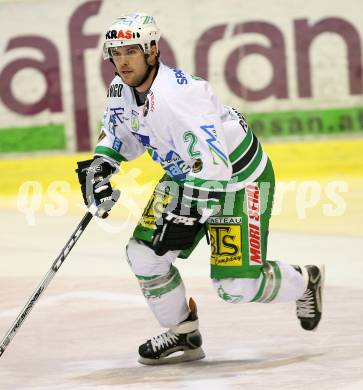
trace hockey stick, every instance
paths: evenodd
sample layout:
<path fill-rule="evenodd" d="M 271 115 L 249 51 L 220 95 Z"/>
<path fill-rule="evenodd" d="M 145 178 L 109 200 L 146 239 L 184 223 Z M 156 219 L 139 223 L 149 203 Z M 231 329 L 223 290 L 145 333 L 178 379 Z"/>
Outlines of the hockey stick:
<path fill-rule="evenodd" d="M 65 260 L 71 250 L 80 237 L 91 220 L 94 214 L 90 212 L 87 212 L 70 238 L 52 265 L 50 269 L 43 279 L 38 287 L 34 292 L 16 319 L 11 328 L 10 328 L 1 342 L 0 349 L 0 355 L 1 357 L 18 330 L 48 285 Z"/>

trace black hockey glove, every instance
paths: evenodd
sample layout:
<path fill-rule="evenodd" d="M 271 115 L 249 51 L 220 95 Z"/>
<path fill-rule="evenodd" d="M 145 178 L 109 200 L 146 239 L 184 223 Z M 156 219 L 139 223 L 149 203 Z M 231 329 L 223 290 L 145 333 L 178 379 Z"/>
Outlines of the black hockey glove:
<path fill-rule="evenodd" d="M 117 169 L 108 162 L 105 158 L 95 156 L 94 159 L 77 162 L 78 168 L 76 171 L 78 175 L 79 182 L 81 186 L 82 193 L 85 205 L 89 208 L 96 206 L 97 210 L 96 215 L 102 218 L 106 218 L 110 210 L 117 201 L 120 195 L 120 190 L 115 190 L 113 191 L 109 180 L 111 176 Z"/>
<path fill-rule="evenodd" d="M 157 222 L 157 227 L 153 237 L 152 244 L 155 253 L 160 256 L 164 255 L 167 252 L 173 250 L 182 250 L 192 247 L 195 237 L 203 225 L 199 221 L 201 217 L 195 208 L 188 209 L 189 213 L 181 213 L 180 207 L 177 209 L 172 211 L 167 211 L 163 213 L 161 218 Z"/>

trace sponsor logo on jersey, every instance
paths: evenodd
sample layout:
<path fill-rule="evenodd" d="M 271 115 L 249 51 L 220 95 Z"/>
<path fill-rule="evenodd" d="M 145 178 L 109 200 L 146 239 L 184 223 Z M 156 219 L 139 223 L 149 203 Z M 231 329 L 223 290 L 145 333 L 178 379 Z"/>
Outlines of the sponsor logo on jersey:
<path fill-rule="evenodd" d="M 150 146 L 150 137 L 146 135 L 144 135 L 134 132 L 131 133 L 134 135 L 134 136 L 143 146 L 148 147 Z"/>
<path fill-rule="evenodd" d="M 143 116 L 146 117 L 148 115 L 150 104 L 148 97 L 147 96 L 143 107 Z"/>
<path fill-rule="evenodd" d="M 197 219 L 198 218 L 192 217 L 188 217 L 186 216 L 173 214 L 172 212 L 168 212 L 165 218 L 165 220 L 169 221 L 173 221 L 174 224 L 180 224 L 188 226 L 192 226 L 196 223 Z"/>
<path fill-rule="evenodd" d="M 164 209 L 165 209 L 167 205 L 171 202 L 173 198 L 171 195 L 163 193 L 154 192 L 145 209 L 139 222 L 143 226 L 150 229 L 156 229 L 155 223 L 156 219 L 160 218 Z"/>
<path fill-rule="evenodd" d="M 117 127 L 116 119 L 114 115 L 112 114 L 110 114 L 109 119 L 108 125 L 108 129 L 111 134 L 115 135 L 116 125 Z"/>
<path fill-rule="evenodd" d="M 260 218 L 260 190 L 257 184 L 253 183 L 246 187 L 246 196 L 248 223 L 249 254 L 250 264 L 253 265 L 262 265 L 261 248 Z"/>
<path fill-rule="evenodd" d="M 114 84 L 110 86 L 107 93 L 107 97 L 120 97 L 122 96 L 122 92 L 123 86 L 122 84 Z"/>
<path fill-rule="evenodd" d="M 187 175 L 191 169 L 189 165 L 185 161 L 181 159 L 180 155 L 174 151 L 169 151 L 166 155 L 164 159 L 154 147 L 150 145 L 150 137 L 136 133 L 132 133 L 138 140 L 140 142 L 147 148 L 150 155 L 153 160 L 160 163 L 162 167 L 166 172 L 169 176 L 176 180 L 185 180 Z"/>
<path fill-rule="evenodd" d="M 131 127 L 136 133 L 139 129 L 139 121 L 138 117 L 139 113 L 137 111 L 133 110 L 132 109 L 131 118 Z"/>
<path fill-rule="evenodd" d="M 143 116 L 145 117 L 148 115 L 149 111 L 154 112 L 155 108 L 155 96 L 152 91 L 150 91 L 146 98 L 143 109 Z"/>
<path fill-rule="evenodd" d="M 98 137 L 97 142 L 99 142 L 103 140 L 106 136 L 106 134 L 104 130 L 102 129 Z"/>
<path fill-rule="evenodd" d="M 125 110 L 124 107 L 113 107 L 115 108 L 110 108 L 110 115 L 117 121 L 121 124 L 125 123 L 124 122 L 124 117 L 123 115 Z"/>
<path fill-rule="evenodd" d="M 185 161 L 181 159 L 180 155 L 176 151 L 171 150 L 166 154 L 165 158 L 158 155 L 158 160 L 161 164 L 163 168 L 168 174 L 170 176 L 177 180 L 185 180 L 187 173 L 190 172 L 190 167 Z"/>
<path fill-rule="evenodd" d="M 187 163 L 182 160 L 179 160 L 169 164 L 162 162 L 163 169 L 166 171 L 169 176 L 176 180 L 185 180 L 188 172 L 190 171 L 190 168 Z"/>
<path fill-rule="evenodd" d="M 182 85 L 184 84 L 188 84 L 187 78 L 186 77 L 183 72 L 179 69 L 174 68 L 172 69 L 174 73 L 178 84 Z"/>
<path fill-rule="evenodd" d="M 209 149 L 212 155 L 214 164 L 218 166 L 220 160 L 221 161 L 227 166 L 228 166 L 228 158 L 224 152 L 222 150 L 222 146 L 217 138 L 217 133 L 214 125 L 212 124 L 210 125 L 204 125 L 200 126 L 200 127 L 208 137 L 207 139 L 206 137 L 206 142 L 208 143 Z M 216 156 L 217 160 L 215 158 Z"/>
<path fill-rule="evenodd" d="M 242 217 L 212 217 L 208 218 L 208 223 L 211 224 L 229 224 L 227 225 L 236 224 L 241 224 L 242 222 Z"/>
<path fill-rule="evenodd" d="M 239 123 L 245 132 L 249 131 L 248 130 L 248 126 L 246 118 L 240 113 L 236 110 L 237 109 L 232 108 L 233 112 L 236 114 L 239 119 Z"/>
<path fill-rule="evenodd" d="M 133 37 L 133 32 L 130 30 L 118 30 L 120 31 L 114 30 L 108 30 L 105 35 L 106 39 L 132 39 Z"/>
<path fill-rule="evenodd" d="M 160 161 L 159 155 L 157 151 L 153 148 L 148 148 L 148 151 L 153 161 L 158 161 L 156 162 Z"/>
<path fill-rule="evenodd" d="M 166 154 L 164 162 L 170 163 L 176 161 L 181 160 L 181 158 L 179 154 L 172 150 Z"/>
<path fill-rule="evenodd" d="M 226 266 L 242 266 L 242 256 L 241 233 L 241 225 L 237 224 L 230 225 L 226 224 L 210 224 L 209 228 L 211 236 L 211 245 L 212 249 L 211 260 L 211 265 Z"/>
<path fill-rule="evenodd" d="M 201 159 L 197 159 L 197 161 L 196 159 L 192 167 L 193 174 L 194 173 L 198 173 L 202 171 L 203 167 L 203 161 Z"/>
<path fill-rule="evenodd" d="M 150 111 L 153 112 L 155 111 L 155 96 L 151 90 L 148 95 L 148 97 L 150 101 Z"/>
<path fill-rule="evenodd" d="M 120 139 L 116 137 L 113 143 L 112 148 L 113 149 L 118 152 L 120 152 L 122 144 L 122 143 Z"/>

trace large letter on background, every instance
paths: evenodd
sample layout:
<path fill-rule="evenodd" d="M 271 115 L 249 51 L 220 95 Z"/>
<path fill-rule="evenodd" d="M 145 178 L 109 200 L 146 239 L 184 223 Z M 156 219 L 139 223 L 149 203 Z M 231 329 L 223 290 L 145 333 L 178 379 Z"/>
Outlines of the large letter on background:
<path fill-rule="evenodd" d="M 307 19 L 300 19 L 295 21 L 296 64 L 298 77 L 298 89 L 300 97 L 312 97 L 311 78 L 311 72 L 309 52 L 310 47 L 314 39 L 319 35 L 326 32 L 335 33 L 341 36 L 345 42 L 347 47 L 348 68 L 349 78 L 350 93 L 354 95 L 363 93 L 362 57 L 361 44 L 359 34 L 352 24 L 340 18 L 326 18 L 311 26 L 308 25 Z"/>
<path fill-rule="evenodd" d="M 233 35 L 248 33 L 256 33 L 264 35 L 272 42 L 270 47 L 263 46 L 258 44 L 246 44 L 234 50 L 229 56 L 226 62 L 225 69 L 225 79 L 231 90 L 238 96 L 249 101 L 255 101 L 262 100 L 271 96 L 281 99 L 288 98 L 287 83 L 286 57 L 284 39 L 282 33 L 278 28 L 270 23 L 256 21 L 239 24 L 234 29 Z M 237 72 L 239 61 L 251 54 L 258 54 L 264 56 L 271 63 L 273 70 L 273 75 L 269 84 L 265 87 L 259 90 L 249 89 L 240 82 Z"/>
<path fill-rule="evenodd" d="M 88 112 L 88 104 L 86 84 L 84 56 L 84 50 L 91 48 L 96 48 L 99 40 L 99 34 L 85 35 L 81 32 L 85 22 L 90 16 L 98 14 L 99 9 L 101 4 L 101 0 L 96 0 L 84 3 L 76 9 L 70 20 L 69 26 L 70 42 L 70 52 L 72 68 L 73 97 L 74 101 L 74 108 L 75 126 L 78 151 L 88 151 L 91 147 L 90 130 Z"/>
<path fill-rule="evenodd" d="M 203 33 L 198 40 L 195 50 L 195 74 L 198 76 L 208 80 L 209 72 L 208 56 L 210 49 L 214 42 L 223 38 L 227 25 L 219 25 L 212 27 Z"/>
<path fill-rule="evenodd" d="M 52 42 L 45 38 L 38 36 L 22 36 L 10 40 L 6 48 L 7 51 L 19 48 L 33 48 L 39 50 L 44 55 L 44 60 L 40 61 L 35 59 L 27 58 L 19 58 L 7 64 L 0 74 L 0 96 L 4 104 L 12 111 L 22 115 L 34 115 L 44 110 L 48 109 L 52 112 L 62 112 L 62 105 L 60 75 L 59 61 L 57 49 Z M 46 82 L 46 89 L 44 94 L 38 101 L 31 103 L 26 103 L 21 101 L 15 97 L 11 89 L 11 85 L 13 78 L 17 72 L 27 68 L 31 68 L 38 71 L 43 75 Z M 18 86 L 20 90 L 22 86 Z"/>

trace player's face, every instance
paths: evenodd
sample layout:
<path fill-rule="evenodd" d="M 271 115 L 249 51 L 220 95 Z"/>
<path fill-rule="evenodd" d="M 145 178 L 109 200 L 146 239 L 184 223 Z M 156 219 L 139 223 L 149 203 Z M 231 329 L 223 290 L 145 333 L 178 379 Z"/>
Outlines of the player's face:
<path fill-rule="evenodd" d="M 129 46 L 117 47 L 111 49 L 112 58 L 119 73 L 124 83 L 130 86 L 137 86 L 141 82 L 144 77 L 147 70 L 147 64 L 145 60 L 144 54 L 141 48 L 137 45 L 127 45 Z"/>

